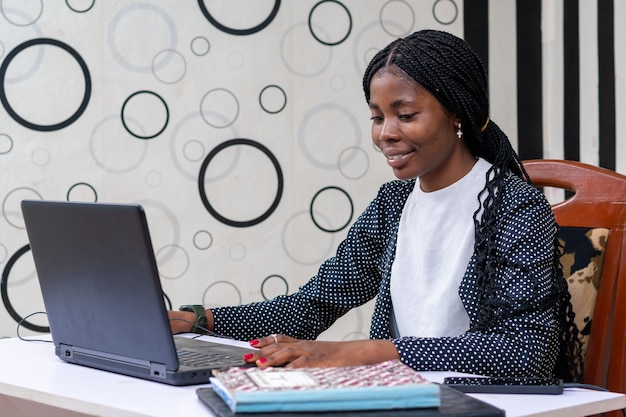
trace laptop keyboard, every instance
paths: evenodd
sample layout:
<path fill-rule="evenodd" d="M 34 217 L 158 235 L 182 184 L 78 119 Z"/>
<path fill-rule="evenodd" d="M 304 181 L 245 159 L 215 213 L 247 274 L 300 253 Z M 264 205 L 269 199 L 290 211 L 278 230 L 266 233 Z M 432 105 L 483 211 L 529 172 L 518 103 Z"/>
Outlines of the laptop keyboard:
<path fill-rule="evenodd" d="M 238 366 L 242 364 L 242 358 L 216 352 L 200 352 L 184 350 L 177 350 L 179 365 L 190 367 L 215 367 Z"/>

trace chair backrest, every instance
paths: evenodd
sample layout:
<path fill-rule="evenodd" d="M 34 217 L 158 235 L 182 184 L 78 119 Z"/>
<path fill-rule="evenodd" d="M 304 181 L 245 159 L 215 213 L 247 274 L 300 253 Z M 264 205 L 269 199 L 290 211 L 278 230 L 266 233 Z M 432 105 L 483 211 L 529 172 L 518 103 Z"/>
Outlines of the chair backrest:
<path fill-rule="evenodd" d="M 558 160 L 526 160 L 523 164 L 536 187 L 552 187 L 573 191 L 573 195 L 561 202 L 555 203 L 552 206 L 558 224 L 563 227 L 604 228 L 609 229 L 602 266 L 600 282 L 593 312 L 592 324 L 588 342 L 584 365 L 584 383 L 605 387 L 612 391 L 626 392 L 626 177 L 613 171 L 574 161 Z"/>

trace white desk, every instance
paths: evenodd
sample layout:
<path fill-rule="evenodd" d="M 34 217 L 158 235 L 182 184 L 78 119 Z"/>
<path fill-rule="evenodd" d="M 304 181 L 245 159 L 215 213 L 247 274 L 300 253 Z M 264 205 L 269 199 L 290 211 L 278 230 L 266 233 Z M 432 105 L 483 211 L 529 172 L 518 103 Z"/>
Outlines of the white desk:
<path fill-rule="evenodd" d="M 472 396 L 506 411 L 506 417 L 581 417 L 620 409 L 626 407 L 626 394 L 580 389 L 566 389 L 562 395 L 524 395 L 502 394 L 467 394 Z M 426 378 L 435 382 L 442 382 L 445 377 L 452 373 L 436 372 L 419 372 Z"/>
<path fill-rule="evenodd" d="M 177 387 L 96 370 L 63 362 L 54 355 L 54 348 L 51 343 L 39 342 L 27 342 L 17 339 L 0 339 L 0 416 L 20 417 L 33 415 L 46 417 L 95 415 L 102 416 L 174 416 L 211 417 L 211 413 L 197 398 L 195 391 L 199 386 Z M 621 394 L 583 390 L 568 390 L 565 394 L 556 396 L 471 394 L 474 396 L 505 410 L 507 417 L 538 416 L 583 416 L 626 407 L 626 396 Z M 450 373 L 423 372 L 428 379 L 438 382 Z"/>

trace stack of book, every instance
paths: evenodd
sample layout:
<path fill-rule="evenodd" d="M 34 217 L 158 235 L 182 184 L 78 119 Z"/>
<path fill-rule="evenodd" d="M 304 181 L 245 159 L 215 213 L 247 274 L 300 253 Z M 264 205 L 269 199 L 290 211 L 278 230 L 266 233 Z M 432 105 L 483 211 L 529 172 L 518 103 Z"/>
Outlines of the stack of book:
<path fill-rule="evenodd" d="M 218 394 L 233 413 L 294 412 L 303 411 L 378 410 L 435 407 L 440 406 L 440 395 L 439 386 L 426 380 L 417 372 L 397 360 L 370 365 L 348 367 L 295 369 L 287 368 L 272 368 L 238 367 L 215 371 L 211 383 L 213 390 Z"/>

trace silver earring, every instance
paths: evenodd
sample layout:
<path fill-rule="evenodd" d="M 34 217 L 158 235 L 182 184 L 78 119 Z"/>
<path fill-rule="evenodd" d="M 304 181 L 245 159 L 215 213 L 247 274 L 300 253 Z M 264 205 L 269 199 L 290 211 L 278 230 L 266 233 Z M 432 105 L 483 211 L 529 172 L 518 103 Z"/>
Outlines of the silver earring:
<path fill-rule="evenodd" d="M 462 139 L 463 133 L 461 129 L 461 123 L 459 122 L 457 126 L 457 130 L 456 134 L 459 140 Z"/>

